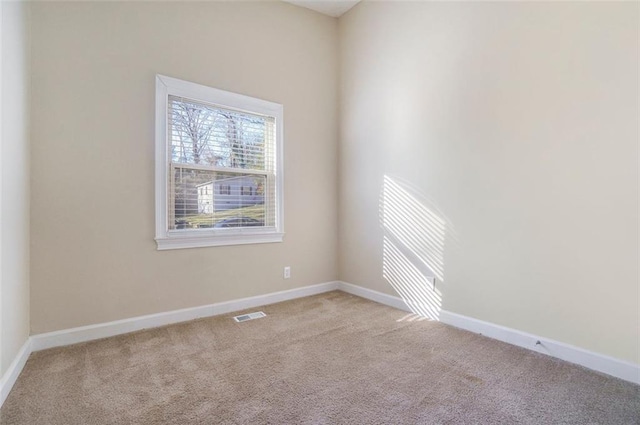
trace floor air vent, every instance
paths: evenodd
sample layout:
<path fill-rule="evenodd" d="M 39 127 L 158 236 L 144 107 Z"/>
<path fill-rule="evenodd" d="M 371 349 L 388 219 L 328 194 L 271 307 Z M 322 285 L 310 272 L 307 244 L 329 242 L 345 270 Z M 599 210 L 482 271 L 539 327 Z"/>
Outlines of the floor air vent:
<path fill-rule="evenodd" d="M 261 311 L 257 312 L 255 312 L 247 314 L 236 316 L 232 318 L 237 322 L 242 322 L 259 318 L 266 317 L 265 313 Z"/>

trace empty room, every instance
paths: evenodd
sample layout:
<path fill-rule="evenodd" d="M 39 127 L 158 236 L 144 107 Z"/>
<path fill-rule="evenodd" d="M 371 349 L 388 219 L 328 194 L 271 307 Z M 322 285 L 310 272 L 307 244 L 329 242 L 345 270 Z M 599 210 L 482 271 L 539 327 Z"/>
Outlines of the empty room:
<path fill-rule="evenodd" d="M 640 424 L 640 278 L 639 274 L 640 2 L 331 1 L 4 1 L 0 2 L 1 41 L 0 82 L 0 425 L 188 424 Z"/>

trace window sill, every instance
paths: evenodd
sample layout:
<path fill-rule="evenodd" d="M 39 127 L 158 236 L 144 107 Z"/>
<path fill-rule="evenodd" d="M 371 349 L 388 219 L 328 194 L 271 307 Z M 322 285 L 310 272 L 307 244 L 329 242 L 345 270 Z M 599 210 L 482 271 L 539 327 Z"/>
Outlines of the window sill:
<path fill-rule="evenodd" d="M 235 245 L 269 243 L 275 243 L 282 242 L 284 233 L 278 233 L 274 232 L 264 233 L 240 234 L 236 233 L 232 234 L 218 234 L 214 235 L 210 234 L 202 235 L 185 234 L 182 232 L 171 234 L 165 237 L 155 239 L 157 243 L 157 250 L 164 250 L 194 248 Z"/>

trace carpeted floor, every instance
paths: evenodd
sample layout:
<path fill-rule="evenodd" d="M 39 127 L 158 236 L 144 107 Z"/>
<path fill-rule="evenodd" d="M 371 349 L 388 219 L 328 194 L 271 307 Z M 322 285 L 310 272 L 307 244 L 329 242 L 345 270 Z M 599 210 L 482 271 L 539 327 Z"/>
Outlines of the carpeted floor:
<path fill-rule="evenodd" d="M 32 354 L 0 413 L 1 424 L 312 424 L 640 424 L 640 387 L 539 354 L 428 320 L 418 320 L 406 313 L 338 291 L 254 309 L 264 311 L 268 317 L 236 324 L 230 314 Z"/>

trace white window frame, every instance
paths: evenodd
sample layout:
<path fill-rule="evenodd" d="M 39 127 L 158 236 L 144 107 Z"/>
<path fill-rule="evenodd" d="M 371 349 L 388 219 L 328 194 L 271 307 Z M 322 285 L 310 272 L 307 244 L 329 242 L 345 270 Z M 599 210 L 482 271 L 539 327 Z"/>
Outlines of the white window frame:
<path fill-rule="evenodd" d="M 162 250 L 232 245 L 282 242 L 284 234 L 283 221 L 283 106 L 279 104 L 161 75 L 156 75 L 156 120 L 155 125 L 156 161 L 156 197 L 155 208 L 157 249 Z M 217 228 L 198 229 L 183 229 L 169 230 L 168 225 L 169 204 L 168 199 L 168 177 L 170 160 L 169 156 L 167 127 L 168 95 L 182 97 L 215 105 L 224 108 L 275 117 L 275 206 L 276 218 L 274 227 Z"/>

